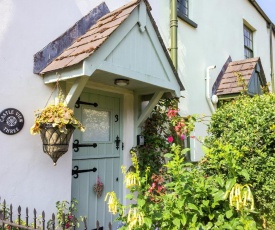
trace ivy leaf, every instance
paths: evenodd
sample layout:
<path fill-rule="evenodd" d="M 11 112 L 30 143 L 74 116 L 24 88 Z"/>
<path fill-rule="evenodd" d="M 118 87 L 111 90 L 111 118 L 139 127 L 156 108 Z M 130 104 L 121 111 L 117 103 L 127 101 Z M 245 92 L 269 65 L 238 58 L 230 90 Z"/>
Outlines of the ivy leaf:
<path fill-rule="evenodd" d="M 148 228 L 149 230 L 151 228 L 152 224 L 152 220 L 149 218 L 148 217 L 144 217 L 144 222 Z"/>
<path fill-rule="evenodd" d="M 185 214 L 182 214 L 181 218 L 182 216 L 181 221 L 182 225 L 185 226 L 187 222 L 187 219 Z"/>
<path fill-rule="evenodd" d="M 179 218 L 176 218 L 173 220 L 173 224 L 177 226 L 179 228 L 180 227 L 180 223 L 181 223 Z"/>
<path fill-rule="evenodd" d="M 208 222 L 208 224 L 204 227 L 206 227 L 205 230 L 209 230 L 212 229 L 213 225 L 213 223 L 212 222 Z"/>
<path fill-rule="evenodd" d="M 233 211 L 232 210 L 228 210 L 225 214 L 226 214 L 226 218 L 230 219 L 233 215 Z"/>
<path fill-rule="evenodd" d="M 212 213 L 208 215 L 208 218 L 211 220 L 216 216 Z"/>
<path fill-rule="evenodd" d="M 236 178 L 233 178 L 228 180 L 227 179 L 225 187 L 227 191 L 233 189 L 231 188 L 235 185 L 236 181 Z"/>
<path fill-rule="evenodd" d="M 216 180 L 216 181 L 220 186 L 224 186 L 224 180 L 219 176 L 217 176 L 215 180 Z"/>
<path fill-rule="evenodd" d="M 127 194 L 126 197 L 126 199 L 132 200 L 134 196 L 134 195 L 130 193 L 131 194 Z"/>
<path fill-rule="evenodd" d="M 239 174 L 243 176 L 244 176 L 247 181 L 250 179 L 250 175 L 249 175 L 247 170 L 245 169 L 243 169 Z"/>
<path fill-rule="evenodd" d="M 216 202 L 217 201 L 224 200 L 225 192 L 221 190 L 220 190 L 213 195 L 214 197 L 214 201 Z"/>
<path fill-rule="evenodd" d="M 143 206 L 144 206 L 146 202 L 145 201 L 144 199 L 138 199 L 137 201 L 138 205 L 142 207 Z"/>
<path fill-rule="evenodd" d="M 195 204 L 189 203 L 188 204 L 188 208 L 194 210 L 198 211 L 198 210 L 197 206 L 193 205 Z"/>

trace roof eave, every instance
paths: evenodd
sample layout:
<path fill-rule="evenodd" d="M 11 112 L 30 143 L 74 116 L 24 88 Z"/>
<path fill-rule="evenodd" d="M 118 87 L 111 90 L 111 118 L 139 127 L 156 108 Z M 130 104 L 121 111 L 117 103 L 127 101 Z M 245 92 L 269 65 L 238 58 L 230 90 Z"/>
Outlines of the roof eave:
<path fill-rule="evenodd" d="M 272 27 L 273 32 L 275 35 L 275 29 L 274 24 L 271 20 L 266 14 L 263 10 L 255 0 L 249 0 L 249 1 L 256 9 L 260 14 L 266 21 L 269 26 L 271 25 Z"/>

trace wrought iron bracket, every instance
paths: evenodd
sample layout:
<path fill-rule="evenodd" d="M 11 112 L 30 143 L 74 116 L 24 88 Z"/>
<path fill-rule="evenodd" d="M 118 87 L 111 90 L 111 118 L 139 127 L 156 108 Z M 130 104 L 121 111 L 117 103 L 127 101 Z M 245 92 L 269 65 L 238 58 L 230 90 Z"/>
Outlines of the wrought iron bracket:
<path fill-rule="evenodd" d="M 96 143 L 90 144 L 79 144 L 79 140 L 76 139 L 73 144 L 73 146 L 74 152 L 78 152 L 80 147 L 91 147 L 96 148 L 97 146 L 97 144 Z"/>
<path fill-rule="evenodd" d="M 95 172 L 97 171 L 97 168 L 95 167 L 91 169 L 89 169 L 79 170 L 79 167 L 78 166 L 74 166 L 74 169 L 72 171 L 72 175 L 75 179 L 78 178 L 78 175 L 79 173 L 92 172 L 90 171 Z"/>
<path fill-rule="evenodd" d="M 99 104 L 95 103 L 84 102 L 80 100 L 80 97 L 79 97 L 75 104 L 75 108 L 79 108 L 80 106 L 80 104 L 91 105 L 95 107 L 99 106 L 97 105 Z"/>

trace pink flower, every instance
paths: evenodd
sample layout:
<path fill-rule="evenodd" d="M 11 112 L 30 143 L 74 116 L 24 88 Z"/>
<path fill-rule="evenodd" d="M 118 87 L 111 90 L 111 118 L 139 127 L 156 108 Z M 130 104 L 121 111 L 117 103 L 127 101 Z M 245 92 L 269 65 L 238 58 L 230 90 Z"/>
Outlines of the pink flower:
<path fill-rule="evenodd" d="M 170 109 L 167 114 L 167 115 L 169 119 L 176 116 L 178 112 L 178 110 L 174 109 Z"/>
<path fill-rule="evenodd" d="M 181 136 L 181 140 L 184 140 L 185 139 L 185 135 L 183 133 Z"/>
<path fill-rule="evenodd" d="M 170 135 L 167 139 L 169 143 L 172 143 L 173 141 L 173 137 L 171 136 Z"/>
<path fill-rule="evenodd" d="M 70 228 L 70 223 L 66 223 L 65 227 L 66 229 Z"/>

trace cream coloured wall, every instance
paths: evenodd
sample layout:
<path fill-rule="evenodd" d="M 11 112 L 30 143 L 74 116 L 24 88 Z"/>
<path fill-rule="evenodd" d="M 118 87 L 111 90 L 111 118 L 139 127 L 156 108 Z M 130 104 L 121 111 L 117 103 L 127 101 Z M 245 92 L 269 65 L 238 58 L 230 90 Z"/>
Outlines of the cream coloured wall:
<path fill-rule="evenodd" d="M 72 155 L 71 148 L 63 157 L 58 160 L 57 164 L 54 168 L 51 158 L 42 152 L 42 144 L 39 135 L 31 136 L 29 130 L 33 123 L 34 119 L 34 111 L 44 107 L 52 91 L 52 86 L 45 86 L 41 77 L 33 73 L 33 55 L 59 36 L 63 33 L 102 1 L 66 0 L 51 0 L 45 1 L 39 0 L 35 1 L 25 0 L 2 0 L 0 4 L 0 72 L 1 83 L 0 94 L 1 98 L 0 111 L 9 108 L 15 108 L 22 112 L 25 119 L 23 130 L 15 135 L 6 135 L 0 132 L 0 141 L 1 145 L 0 158 L 1 165 L 0 170 L 1 181 L 0 184 L 0 193 L 1 201 L 6 198 L 7 204 L 11 202 L 16 206 L 20 205 L 23 209 L 27 206 L 32 210 L 36 207 L 39 214 L 44 209 L 48 219 L 55 208 L 55 202 L 59 200 L 71 200 L 71 173 Z M 108 6 L 112 10 L 118 7 L 118 3 L 113 1 L 108 1 Z"/>
<path fill-rule="evenodd" d="M 206 70 L 208 66 L 216 65 L 216 69 L 210 70 L 210 85 L 209 89 L 212 93 L 212 87 L 222 67 L 230 55 L 233 61 L 244 59 L 243 26 L 244 22 L 249 23 L 255 30 L 253 34 L 254 44 L 254 57 L 260 57 L 264 70 L 267 81 L 271 82 L 270 73 L 270 45 L 269 40 L 270 32 L 265 20 L 248 0 L 231 0 L 233 1 L 219 0 L 204 1 L 198 0 L 189 0 L 190 4 L 190 19 L 199 25 L 196 29 L 179 18 L 178 25 L 178 71 L 182 80 L 186 90 L 182 94 L 185 98 L 181 100 L 180 111 L 182 115 L 195 114 L 203 114 L 207 116 L 211 116 L 211 111 L 207 103 L 205 95 L 205 82 Z M 160 20 L 156 20 L 167 47 L 170 47 L 169 22 L 169 15 L 166 10 L 169 9 L 169 1 L 162 2 L 162 10 L 155 10 L 158 6 L 158 2 L 151 0 L 154 17 Z M 195 139 L 191 139 L 192 160 L 199 160 L 203 155 L 200 142 Z M 206 134 L 206 130 L 207 126 L 202 124 L 197 124 L 194 135 L 201 140 Z M 275 38 L 273 34 L 273 44 Z"/>
<path fill-rule="evenodd" d="M 251 26 L 255 28 L 255 32 L 253 33 L 254 57 L 260 57 L 268 83 L 271 81 L 270 75 L 269 34 L 269 30 L 266 25 L 266 21 L 262 17 L 251 4 L 248 0 L 240 1 L 239 0 L 225 1 L 216 0 L 206 1 L 192 0 L 190 6 L 190 18 L 199 25 L 197 28 L 193 28 L 179 18 L 179 72 L 182 78 L 186 91 L 182 93 L 185 97 L 181 106 L 183 114 L 200 114 L 211 115 L 211 111 L 206 101 L 205 94 L 205 82 L 206 68 L 212 65 L 216 65 L 216 69 L 210 71 L 210 93 L 212 90 L 212 86 L 229 55 L 230 55 L 233 61 L 244 59 L 243 27 L 244 21 L 248 22 Z M 195 143 L 193 139 L 190 146 L 193 150 L 193 160 L 199 160 L 203 153 L 200 148 L 200 143 Z M 198 137 L 206 135 L 206 126 L 200 124 L 196 130 L 195 135 Z M 194 143 L 196 146 L 196 152 L 194 152 Z"/>

